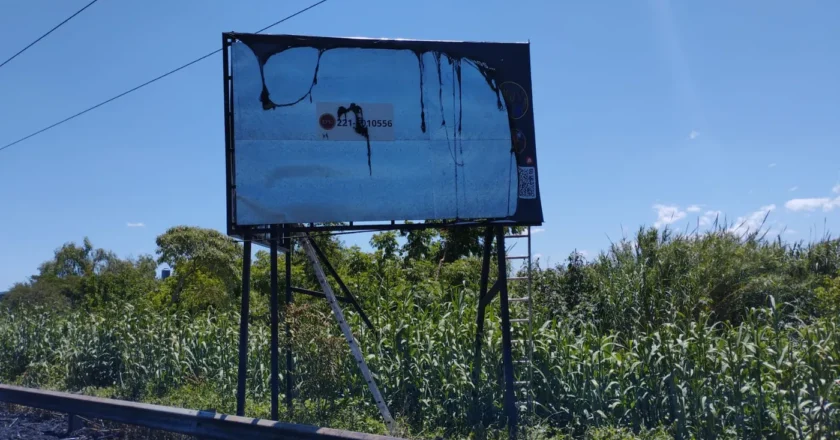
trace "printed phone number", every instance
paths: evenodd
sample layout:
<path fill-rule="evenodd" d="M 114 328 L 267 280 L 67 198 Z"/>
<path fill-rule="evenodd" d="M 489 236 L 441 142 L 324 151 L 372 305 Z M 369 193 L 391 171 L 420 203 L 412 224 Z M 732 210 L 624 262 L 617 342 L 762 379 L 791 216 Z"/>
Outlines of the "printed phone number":
<path fill-rule="evenodd" d="M 363 119 L 358 121 L 360 126 L 365 127 L 377 128 L 380 127 L 393 127 L 393 120 L 378 119 L 366 120 Z M 339 119 L 336 125 L 340 127 L 355 127 L 357 121 L 354 119 Z"/>

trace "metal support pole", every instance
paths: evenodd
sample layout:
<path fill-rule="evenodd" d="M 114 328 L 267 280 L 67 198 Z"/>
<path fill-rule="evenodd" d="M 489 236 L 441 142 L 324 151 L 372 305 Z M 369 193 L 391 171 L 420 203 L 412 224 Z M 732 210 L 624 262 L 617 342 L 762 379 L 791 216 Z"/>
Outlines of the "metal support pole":
<path fill-rule="evenodd" d="M 517 430 L 517 411 L 515 402 L 511 334 L 507 279 L 507 268 L 505 250 L 505 234 L 504 227 L 499 226 L 496 231 L 497 239 L 498 277 L 498 284 L 500 288 L 501 322 L 503 342 L 502 340 L 504 375 L 505 382 L 504 405 L 505 411 L 508 421 L 508 425 L 510 438 L 515 438 Z"/>
<path fill-rule="evenodd" d="M 273 226 L 270 236 L 270 311 L 271 333 L 271 352 L 270 356 L 271 370 L 270 382 L 271 410 L 271 420 L 279 420 L 278 404 L 279 388 L 278 378 L 279 374 L 278 369 L 279 360 L 278 315 L 278 258 L 278 239 L 277 228 Z"/>
<path fill-rule="evenodd" d="M 246 384 L 248 353 L 249 313 L 250 279 L 251 257 L 251 246 L 250 235 L 244 235 L 243 250 L 242 283 L 240 317 L 238 378 L 236 415 L 244 417 L 245 409 Z"/>
<path fill-rule="evenodd" d="M 82 419 L 74 414 L 68 414 L 68 429 L 66 435 L 69 436 L 74 432 L 84 427 L 84 423 Z"/>
<path fill-rule="evenodd" d="M 472 413 L 472 424 L 477 424 L 482 413 L 479 404 L 479 385 L 481 366 L 482 344 L 484 333 L 485 309 L 486 305 L 484 298 L 487 293 L 490 263 L 492 253 L 493 231 L 492 227 L 488 227 L 485 232 L 484 236 L 482 265 L 479 292 L 479 299 L 477 307 L 476 330 L 472 371 L 472 382 L 473 386 L 472 395 L 473 404 Z"/>
<path fill-rule="evenodd" d="M 284 229 L 284 245 L 286 249 L 285 256 L 285 289 L 286 311 L 284 314 L 284 321 L 286 344 L 286 402 L 288 411 L 291 414 L 293 407 L 292 403 L 294 382 L 292 373 L 294 368 L 293 361 L 291 334 L 290 324 L 288 318 L 288 313 L 293 300 L 293 294 L 291 277 L 292 261 L 292 252 L 293 250 L 291 236 L 291 228 L 287 225 Z"/>

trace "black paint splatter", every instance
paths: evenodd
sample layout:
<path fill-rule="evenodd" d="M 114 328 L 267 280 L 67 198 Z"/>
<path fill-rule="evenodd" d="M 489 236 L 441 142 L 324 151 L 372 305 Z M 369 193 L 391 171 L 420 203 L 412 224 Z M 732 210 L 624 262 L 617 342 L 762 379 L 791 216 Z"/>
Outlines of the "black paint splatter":
<path fill-rule="evenodd" d="M 337 118 L 340 119 L 343 117 L 345 122 L 347 121 L 347 114 L 352 112 L 355 116 L 354 127 L 354 131 L 366 139 L 369 173 L 372 177 L 371 156 L 370 139 L 368 127 L 365 124 L 363 109 L 355 103 L 351 103 L 349 107 L 340 106 L 337 111 Z"/>
<path fill-rule="evenodd" d="M 312 93 L 317 82 L 321 59 L 324 53 L 329 50 L 349 47 L 340 43 L 328 44 L 321 43 L 315 46 L 313 42 L 303 37 L 280 46 L 263 41 L 260 36 L 250 35 L 239 35 L 240 40 L 249 47 L 258 58 L 262 85 L 260 100 L 264 110 L 271 110 L 275 108 L 293 106 L 308 98 L 312 102 Z M 295 101 L 278 104 L 272 101 L 265 80 L 264 67 L 270 57 L 290 49 L 300 47 L 318 48 L 318 55 L 311 84 L 307 92 Z M 443 113 L 442 90 L 441 57 L 445 55 L 453 69 L 453 75 L 457 78 L 458 96 L 458 114 L 453 116 L 456 120 L 453 128 L 455 148 L 449 147 L 456 169 L 456 195 L 457 193 L 457 168 L 465 166 L 457 160 L 457 151 L 463 152 L 457 136 L 462 132 L 462 74 L 461 63 L 465 62 L 477 70 L 497 97 L 497 107 L 501 111 L 506 108 L 502 103 L 502 96 L 496 70 L 485 62 L 454 53 L 434 51 L 435 61 L 438 72 L 439 86 L 439 97 L 441 105 L 442 126 L 447 125 Z M 340 107 L 338 117 L 346 117 L 349 112 L 355 113 L 355 132 L 366 138 L 369 172 L 372 176 L 370 141 L 368 127 L 364 126 L 362 108 L 352 102 L 349 108 Z M 391 50 L 412 50 L 418 60 L 420 90 L 421 130 L 426 133 L 424 86 L 424 77 L 425 71 L 424 56 L 430 50 L 401 48 Z M 376 48 L 376 41 L 360 40 L 358 49 Z M 453 82 L 453 107 L 455 104 L 455 86 Z M 513 123 L 509 117 L 509 124 Z"/>

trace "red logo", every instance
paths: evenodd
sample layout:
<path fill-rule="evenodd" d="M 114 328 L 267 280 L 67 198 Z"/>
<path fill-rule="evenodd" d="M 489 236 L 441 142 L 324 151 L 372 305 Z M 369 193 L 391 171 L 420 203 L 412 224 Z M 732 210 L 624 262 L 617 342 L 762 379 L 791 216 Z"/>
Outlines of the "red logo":
<path fill-rule="evenodd" d="M 319 118 L 319 125 L 325 130 L 329 130 L 333 129 L 336 125 L 336 118 L 332 114 L 328 113 L 323 113 Z"/>

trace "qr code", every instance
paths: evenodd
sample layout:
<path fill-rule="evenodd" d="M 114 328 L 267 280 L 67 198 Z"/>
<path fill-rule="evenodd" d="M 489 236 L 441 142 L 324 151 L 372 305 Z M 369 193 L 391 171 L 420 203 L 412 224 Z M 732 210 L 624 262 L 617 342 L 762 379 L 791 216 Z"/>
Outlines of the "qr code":
<path fill-rule="evenodd" d="M 518 196 L 522 199 L 536 199 L 536 175 L 534 167 L 518 167 L 518 179 L 519 183 L 518 188 Z"/>

